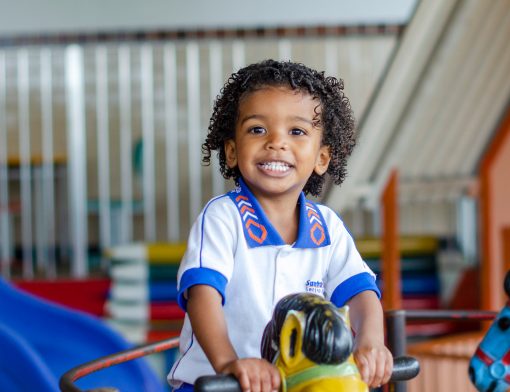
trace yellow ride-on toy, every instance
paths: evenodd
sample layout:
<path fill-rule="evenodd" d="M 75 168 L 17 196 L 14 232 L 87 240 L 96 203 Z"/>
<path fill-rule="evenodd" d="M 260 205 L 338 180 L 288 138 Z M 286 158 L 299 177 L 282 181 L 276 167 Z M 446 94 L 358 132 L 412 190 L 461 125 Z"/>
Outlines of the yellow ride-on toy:
<path fill-rule="evenodd" d="M 368 392 L 368 387 L 361 378 L 352 356 L 353 339 L 348 318 L 348 307 L 339 308 L 318 295 L 307 293 L 289 295 L 281 299 L 276 306 L 271 321 L 267 324 L 262 338 L 261 349 L 262 357 L 274 363 L 279 369 L 282 381 L 280 392 L 309 392 L 313 391 L 332 392 Z M 232 392 L 242 391 L 234 376 L 203 376 L 195 382 L 195 392 L 211 392 L 215 391 Z M 419 364 L 414 358 L 402 357 L 396 358 L 392 380 L 406 380 L 415 377 L 419 371 Z"/>

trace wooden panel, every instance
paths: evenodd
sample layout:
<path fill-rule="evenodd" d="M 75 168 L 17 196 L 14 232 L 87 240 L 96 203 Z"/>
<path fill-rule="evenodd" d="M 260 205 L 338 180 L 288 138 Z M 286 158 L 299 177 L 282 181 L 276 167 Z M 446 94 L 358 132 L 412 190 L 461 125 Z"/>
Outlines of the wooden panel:
<path fill-rule="evenodd" d="M 383 303 L 385 310 L 396 309 L 400 309 L 402 305 L 400 265 L 399 237 L 398 216 L 398 172 L 394 170 L 390 176 L 381 198 L 382 208 L 382 236 L 383 240 L 382 259 L 382 273 L 384 282 L 383 299 Z"/>
<path fill-rule="evenodd" d="M 471 383 L 468 376 L 468 368 L 470 359 L 483 336 L 480 332 L 472 333 L 435 339 L 419 343 L 411 344 L 408 348 L 408 353 L 418 359 L 420 363 L 420 374 L 414 379 L 407 383 L 409 392 L 442 392 L 457 391 L 476 392 L 475 388 Z"/>

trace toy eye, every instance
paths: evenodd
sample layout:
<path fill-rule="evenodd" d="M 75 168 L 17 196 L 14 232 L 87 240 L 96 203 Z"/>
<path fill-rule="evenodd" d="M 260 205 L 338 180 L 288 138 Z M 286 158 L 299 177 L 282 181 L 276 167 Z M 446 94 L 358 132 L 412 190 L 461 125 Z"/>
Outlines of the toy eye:
<path fill-rule="evenodd" d="M 504 282 L 504 289 L 506 293 L 506 294 L 510 299 L 510 269 L 506 274 Z"/>
<path fill-rule="evenodd" d="M 502 331 L 506 331 L 510 326 L 510 318 L 508 317 L 503 317 L 498 320 L 498 326 Z"/>
<path fill-rule="evenodd" d="M 474 366 L 469 366 L 468 372 L 469 376 L 470 379 L 472 383 L 476 385 L 476 378 L 475 371 L 473 367 Z"/>
<path fill-rule="evenodd" d="M 291 333 L 290 340 L 289 355 L 290 357 L 294 357 L 296 353 L 295 352 L 297 340 L 297 330 L 294 328 Z"/>

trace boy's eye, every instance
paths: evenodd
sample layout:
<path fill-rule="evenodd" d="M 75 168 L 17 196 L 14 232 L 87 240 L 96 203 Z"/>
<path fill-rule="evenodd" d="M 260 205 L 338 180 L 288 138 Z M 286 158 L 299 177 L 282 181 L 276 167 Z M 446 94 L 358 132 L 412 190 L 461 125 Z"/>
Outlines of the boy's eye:
<path fill-rule="evenodd" d="M 300 135 L 304 135 L 307 133 L 301 129 L 297 128 L 293 128 L 290 132 L 291 135 L 299 136 Z"/>
<path fill-rule="evenodd" d="M 265 129 L 262 127 L 257 126 L 249 129 L 249 132 L 253 134 L 261 134 L 265 133 Z"/>

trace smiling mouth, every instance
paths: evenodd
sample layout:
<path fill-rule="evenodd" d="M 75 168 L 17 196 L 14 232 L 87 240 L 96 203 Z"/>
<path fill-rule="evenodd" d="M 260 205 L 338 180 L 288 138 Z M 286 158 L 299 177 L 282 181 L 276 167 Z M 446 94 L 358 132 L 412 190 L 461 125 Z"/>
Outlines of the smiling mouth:
<path fill-rule="evenodd" d="M 272 161 L 270 162 L 263 162 L 258 164 L 258 166 L 264 170 L 284 173 L 290 170 L 292 166 L 289 164 L 285 162 L 277 161 Z"/>

